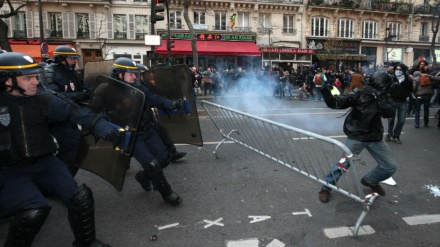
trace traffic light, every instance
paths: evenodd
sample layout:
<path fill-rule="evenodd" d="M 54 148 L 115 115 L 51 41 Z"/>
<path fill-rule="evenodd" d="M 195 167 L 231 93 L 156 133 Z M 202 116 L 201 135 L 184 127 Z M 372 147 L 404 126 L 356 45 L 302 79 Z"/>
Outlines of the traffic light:
<path fill-rule="evenodd" d="M 165 3 L 166 0 L 151 0 L 151 23 L 155 23 L 158 21 L 162 21 L 164 20 L 164 16 L 160 15 L 158 15 L 158 13 L 162 13 L 166 10 L 165 9 L 163 5 L 159 5 L 157 4 Z"/>
<path fill-rule="evenodd" d="M 175 41 L 170 39 L 167 39 L 167 49 L 170 50 L 175 47 L 173 44 Z"/>

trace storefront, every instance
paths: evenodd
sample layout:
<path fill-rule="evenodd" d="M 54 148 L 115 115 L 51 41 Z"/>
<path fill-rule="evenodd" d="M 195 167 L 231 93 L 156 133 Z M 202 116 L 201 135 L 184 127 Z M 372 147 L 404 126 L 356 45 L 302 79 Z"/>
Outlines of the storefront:
<path fill-rule="evenodd" d="M 262 56 L 262 67 L 266 68 L 268 67 L 272 68 L 277 67 L 284 67 L 285 64 L 290 64 L 293 69 L 297 69 L 301 64 L 306 66 L 311 65 L 312 60 L 312 56 L 314 53 L 314 49 L 310 49 L 288 48 L 274 47 L 272 48 L 261 48 Z"/>
<path fill-rule="evenodd" d="M 251 70 L 255 68 L 259 68 L 261 63 L 261 53 L 255 43 L 256 35 L 235 35 L 202 33 L 197 35 L 196 45 L 198 54 L 198 63 L 202 70 L 210 66 L 216 66 L 222 68 L 234 68 L 241 67 L 247 70 Z M 192 67 L 194 63 L 193 60 L 191 38 L 190 33 L 171 33 L 171 39 L 175 42 L 171 45 L 174 45 L 170 52 L 172 59 L 180 63 L 184 63 Z M 159 62 L 165 62 L 168 57 L 168 53 L 166 39 L 167 33 L 160 33 L 163 39 L 162 41 L 162 45 L 155 49 L 159 56 Z"/>
<path fill-rule="evenodd" d="M 41 62 L 42 60 L 42 54 L 40 40 L 31 40 L 33 39 L 26 40 L 22 40 L 8 39 L 8 41 L 10 45 L 13 52 L 19 52 L 27 54 L 34 58 L 37 62 Z M 58 43 L 56 44 L 52 44 L 48 45 L 48 53 L 47 58 L 49 58 L 53 57 L 53 52 L 56 47 L 60 45 L 65 45 L 74 46 L 70 43 Z"/>

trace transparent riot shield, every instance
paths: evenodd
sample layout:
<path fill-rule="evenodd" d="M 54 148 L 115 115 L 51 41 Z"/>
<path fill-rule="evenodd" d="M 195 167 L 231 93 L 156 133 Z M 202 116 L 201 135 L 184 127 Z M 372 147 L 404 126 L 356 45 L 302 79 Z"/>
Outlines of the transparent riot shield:
<path fill-rule="evenodd" d="M 96 77 L 100 75 L 104 75 L 109 76 L 111 71 L 112 66 L 114 61 L 112 60 L 107 60 L 103 61 L 99 61 L 87 62 L 84 67 L 84 86 L 86 87 L 90 87 L 95 83 Z"/>
<path fill-rule="evenodd" d="M 196 104 L 194 97 L 190 73 L 190 71 L 187 65 L 174 65 L 148 70 L 141 75 L 143 83 L 155 93 L 171 100 L 184 99 L 184 109 L 181 111 L 162 111 L 162 109 L 156 109 L 156 117 L 171 139 L 175 143 L 185 143 L 199 146 L 203 146 L 203 142 L 200 128 Z"/>
<path fill-rule="evenodd" d="M 106 76 L 101 75 L 96 78 L 94 89 L 89 106 L 95 113 L 103 113 L 108 116 L 115 128 L 121 128 L 125 129 L 126 137 L 125 145 L 119 150 L 115 149 L 112 143 L 99 138 L 93 135 L 86 135 L 84 145 L 88 148 L 85 156 L 80 159 L 79 167 L 89 171 L 101 177 L 110 183 L 120 192 L 123 186 L 127 169 L 128 169 L 135 140 L 136 133 L 145 101 L 145 96 L 143 92 L 125 83 L 118 81 Z"/>

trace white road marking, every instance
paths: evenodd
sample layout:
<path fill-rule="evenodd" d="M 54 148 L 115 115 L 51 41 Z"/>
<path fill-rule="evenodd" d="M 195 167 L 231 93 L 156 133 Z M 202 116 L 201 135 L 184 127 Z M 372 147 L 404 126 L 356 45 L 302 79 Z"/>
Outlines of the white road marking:
<path fill-rule="evenodd" d="M 259 240 L 255 238 L 251 239 L 246 239 L 234 241 L 227 241 L 226 246 L 229 247 L 258 247 L 259 245 Z"/>
<path fill-rule="evenodd" d="M 304 209 L 306 210 L 303 212 L 292 212 L 292 215 L 305 215 L 305 214 L 309 216 L 310 217 L 312 217 L 312 215 L 308 209 Z"/>
<path fill-rule="evenodd" d="M 417 216 L 404 217 L 403 220 L 409 225 L 415 225 L 428 224 L 439 223 L 440 221 L 440 214 L 434 214 L 432 215 L 415 215 Z"/>
<path fill-rule="evenodd" d="M 286 245 L 280 241 L 276 239 L 275 239 L 265 247 L 283 247 Z"/>
<path fill-rule="evenodd" d="M 248 216 L 249 218 L 253 218 L 252 222 L 251 220 L 250 223 L 254 223 L 266 220 L 271 219 L 271 216 Z"/>
<path fill-rule="evenodd" d="M 220 218 L 213 221 L 205 220 L 203 221 L 206 223 L 210 223 L 204 226 L 205 229 L 211 226 L 216 225 L 220 226 L 224 226 L 224 224 L 222 223 L 218 223 L 224 219 L 222 218 Z"/>
<path fill-rule="evenodd" d="M 174 223 L 172 224 L 171 224 L 163 226 L 158 227 L 158 230 L 162 230 L 165 229 L 179 226 L 179 223 Z"/>
<path fill-rule="evenodd" d="M 352 232 L 354 227 L 338 227 L 336 228 L 326 228 L 323 230 L 325 235 L 329 238 L 337 238 L 342 237 L 353 236 L 353 232 Z M 368 225 L 364 225 L 366 226 L 362 226 L 359 228 L 358 235 L 367 235 L 375 233 L 374 229 L 370 226 Z"/>

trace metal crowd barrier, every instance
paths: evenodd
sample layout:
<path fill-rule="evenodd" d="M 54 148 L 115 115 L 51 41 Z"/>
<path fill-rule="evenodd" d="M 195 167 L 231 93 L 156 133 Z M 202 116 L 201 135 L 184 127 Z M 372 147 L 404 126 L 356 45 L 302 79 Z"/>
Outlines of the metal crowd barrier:
<path fill-rule="evenodd" d="M 334 139 L 272 121 L 210 102 L 202 100 L 201 103 L 207 113 L 218 129 L 223 139 L 216 147 L 214 151 L 216 158 L 218 158 L 217 152 L 219 148 L 226 140 L 230 140 L 245 147 L 274 161 L 281 165 L 307 177 L 321 184 L 329 187 L 333 190 L 358 202 L 362 205 L 362 211 L 353 229 L 353 236 L 357 239 L 359 229 L 371 206 L 378 194 L 374 193 L 366 195 L 362 191 L 358 174 L 359 169 L 359 165 L 363 163 L 358 156 L 354 155 L 344 144 Z M 336 162 L 340 161 L 344 153 L 347 156 L 345 165 L 350 164 L 350 170 L 341 176 L 337 184 L 333 185 L 326 182 L 325 176 L 330 169 Z"/>

